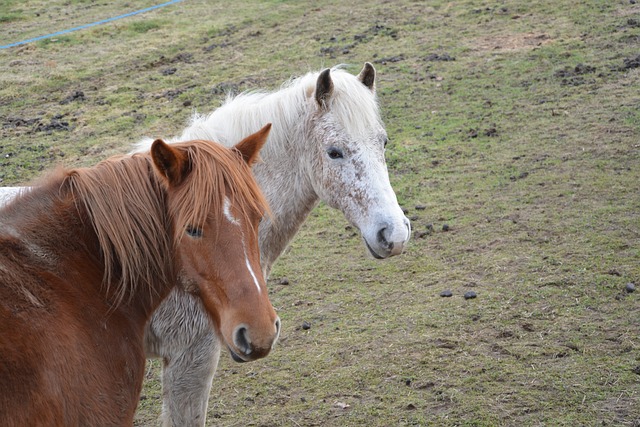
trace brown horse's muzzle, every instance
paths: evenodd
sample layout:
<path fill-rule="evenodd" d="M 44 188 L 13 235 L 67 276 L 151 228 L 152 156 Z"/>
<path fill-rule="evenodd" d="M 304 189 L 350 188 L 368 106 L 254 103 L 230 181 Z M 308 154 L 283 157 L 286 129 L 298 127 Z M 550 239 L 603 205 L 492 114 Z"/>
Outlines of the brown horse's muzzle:
<path fill-rule="evenodd" d="M 240 363 L 256 360 L 267 356 L 275 344 L 279 336 L 281 325 L 280 319 L 276 316 L 271 333 L 268 331 L 261 332 L 255 328 L 253 330 L 244 324 L 236 327 L 232 335 L 231 343 L 227 342 L 227 346 L 230 354 L 233 360 Z"/>

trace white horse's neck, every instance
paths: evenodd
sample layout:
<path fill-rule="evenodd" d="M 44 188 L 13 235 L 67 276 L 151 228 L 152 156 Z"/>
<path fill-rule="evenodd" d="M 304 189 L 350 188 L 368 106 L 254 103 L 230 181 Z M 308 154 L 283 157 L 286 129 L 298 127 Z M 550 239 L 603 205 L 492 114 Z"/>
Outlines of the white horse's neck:
<path fill-rule="evenodd" d="M 308 216 L 311 211 L 318 203 L 318 197 L 298 166 L 295 170 L 293 165 L 290 173 L 283 173 L 279 171 L 274 175 L 273 170 L 269 166 L 269 160 L 265 158 L 265 163 L 254 167 L 254 172 L 259 185 L 268 180 L 273 188 L 265 195 L 271 207 L 272 213 L 270 217 L 265 217 L 260 224 L 259 233 L 259 238 L 261 253 L 261 262 L 264 274 L 267 278 L 273 265 L 286 248 Z"/>

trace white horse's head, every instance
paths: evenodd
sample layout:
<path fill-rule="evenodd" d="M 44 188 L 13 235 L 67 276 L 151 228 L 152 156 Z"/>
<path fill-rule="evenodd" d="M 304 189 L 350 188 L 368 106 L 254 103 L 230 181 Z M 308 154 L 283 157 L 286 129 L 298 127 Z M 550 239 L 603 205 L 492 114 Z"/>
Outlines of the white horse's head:
<path fill-rule="evenodd" d="M 339 69 L 327 69 L 321 72 L 317 79 L 314 92 L 310 94 L 311 111 L 307 118 L 306 128 L 313 152 L 307 153 L 311 168 L 309 172 L 314 190 L 325 203 L 342 211 L 350 222 L 359 229 L 369 250 L 374 257 L 380 259 L 400 254 L 410 238 L 410 223 L 399 205 L 390 183 L 384 155 L 387 135 L 379 113 L 375 91 L 375 69 L 370 63 L 366 63 L 357 77 Z"/>

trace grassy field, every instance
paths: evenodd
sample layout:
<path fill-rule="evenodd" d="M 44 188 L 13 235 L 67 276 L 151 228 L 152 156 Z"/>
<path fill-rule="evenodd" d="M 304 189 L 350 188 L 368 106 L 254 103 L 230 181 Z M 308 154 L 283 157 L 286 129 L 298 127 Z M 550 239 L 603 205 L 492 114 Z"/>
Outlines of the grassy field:
<path fill-rule="evenodd" d="M 625 292 L 628 283 L 640 286 L 640 6 L 635 0 L 369 1 L 362 2 L 246 1 L 222 2 L 187 0 L 155 11 L 35 43 L 0 50 L 0 185 L 21 185 L 54 164 L 87 165 L 112 154 L 124 152 L 141 136 L 168 137 L 179 133 L 194 110 L 206 112 L 219 106 L 226 93 L 258 88 L 276 89 L 289 77 L 344 62 L 355 74 L 366 60 L 375 64 L 380 102 L 390 140 L 387 157 L 392 183 L 413 224 L 414 235 L 405 255 L 381 262 L 367 256 L 360 238 L 340 213 L 319 205 L 269 279 L 271 298 L 283 321 L 282 337 L 273 354 L 261 361 L 240 366 L 223 354 L 210 399 L 208 424 L 226 426 L 640 426 L 640 292 Z M 5 0 L 0 6 L 0 41 L 2 45 L 141 9 L 161 1 Z M 135 425 L 157 425 L 160 411 L 159 362 L 151 362 Z M 438 295 L 447 288 L 454 294 L 448 299 Z M 475 291 L 477 298 L 464 300 L 467 291 Z"/>

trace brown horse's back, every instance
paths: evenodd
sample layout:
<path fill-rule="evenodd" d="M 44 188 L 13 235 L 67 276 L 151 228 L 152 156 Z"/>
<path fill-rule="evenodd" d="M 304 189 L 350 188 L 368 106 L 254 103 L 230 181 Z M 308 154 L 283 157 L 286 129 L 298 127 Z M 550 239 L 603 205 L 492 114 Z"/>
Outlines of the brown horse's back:
<path fill-rule="evenodd" d="M 141 385 L 144 362 L 141 328 L 125 315 L 126 305 L 109 313 L 109 308 L 101 298 L 96 297 L 95 284 L 85 278 L 94 276 L 98 287 L 102 277 L 88 267 L 83 270 L 84 283 L 73 283 L 74 269 L 62 266 L 53 271 L 33 266 L 33 250 L 9 237 L 0 239 L 0 416 L 3 426 L 50 425 L 131 425 Z M 125 379 L 112 373 L 128 372 Z"/>

